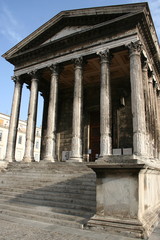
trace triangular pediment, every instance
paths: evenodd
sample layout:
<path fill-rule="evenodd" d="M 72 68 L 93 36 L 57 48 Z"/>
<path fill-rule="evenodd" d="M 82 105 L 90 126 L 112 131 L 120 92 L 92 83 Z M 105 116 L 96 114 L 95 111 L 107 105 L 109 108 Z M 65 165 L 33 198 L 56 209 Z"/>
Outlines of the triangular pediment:
<path fill-rule="evenodd" d="M 43 42 L 42 45 L 44 45 L 48 43 L 62 38 L 70 35 L 74 33 L 77 33 L 83 30 L 88 29 L 89 26 L 67 26 L 65 27 L 60 31 L 54 35 L 50 38 Z"/>
<path fill-rule="evenodd" d="M 65 37 L 68 37 L 76 33 L 80 33 L 92 29 L 100 24 L 107 23 L 105 22 L 113 21 L 121 17 L 127 16 L 130 14 L 134 14 L 141 11 L 142 12 L 145 8 L 149 8 L 147 3 L 140 3 L 138 4 L 130 4 L 100 7 L 84 9 L 65 11 L 61 12 L 47 22 L 11 49 L 2 56 L 8 60 L 8 61 L 19 55 L 23 55 L 22 54 L 44 46 L 59 40 Z"/>

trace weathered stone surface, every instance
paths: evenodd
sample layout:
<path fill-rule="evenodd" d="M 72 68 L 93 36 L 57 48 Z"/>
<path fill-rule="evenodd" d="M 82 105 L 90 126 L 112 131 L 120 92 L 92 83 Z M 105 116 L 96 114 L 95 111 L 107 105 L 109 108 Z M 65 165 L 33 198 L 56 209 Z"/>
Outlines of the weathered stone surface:
<path fill-rule="evenodd" d="M 26 143 L 25 150 L 24 154 L 23 161 L 28 162 L 30 162 L 35 161 L 34 156 L 34 147 L 35 135 L 36 125 L 37 113 L 38 95 L 38 78 L 37 71 L 35 71 L 29 73 L 31 77 L 31 82 L 30 97 L 28 111 L 27 125 L 26 134 Z"/>
<path fill-rule="evenodd" d="M 52 72 L 51 75 L 50 93 L 49 98 L 49 102 L 48 111 L 47 115 L 48 115 L 47 119 L 47 123 L 46 140 L 45 149 L 44 160 L 53 162 L 57 160 L 56 151 L 56 133 L 57 115 L 57 111 L 58 87 L 58 78 L 59 74 L 58 70 L 58 66 L 54 65 L 53 64 L 50 68 Z"/>
<path fill-rule="evenodd" d="M 97 179 L 96 196 L 96 200 L 97 204 L 96 213 L 89 221 L 86 225 L 90 228 L 111 231 L 116 227 L 116 231 L 126 235 L 145 238 L 150 235 L 154 228 L 157 224 L 159 220 L 160 194 L 160 187 L 159 183 L 160 173 L 160 168 L 154 170 L 150 167 L 144 164 L 140 164 L 120 162 L 119 163 L 100 161 L 100 160 L 95 163 L 88 165 L 91 168 L 96 172 Z"/>
<path fill-rule="evenodd" d="M 69 160 L 70 161 L 75 161 L 82 162 L 82 117 L 83 111 L 82 113 L 83 105 L 83 87 L 82 83 L 83 79 L 83 75 L 82 69 L 83 61 L 82 57 L 80 58 L 74 59 L 75 73 L 74 91 L 73 106 L 73 110 L 72 129 L 72 137 L 71 152 L 71 156 Z"/>
<path fill-rule="evenodd" d="M 14 77 L 13 79 L 15 83 L 15 87 L 14 92 L 12 106 L 11 114 L 10 123 L 9 131 L 7 144 L 6 155 L 5 160 L 9 162 L 15 161 L 15 151 L 16 147 L 17 133 L 18 124 L 20 109 L 21 98 L 22 90 L 22 82 L 19 77 Z"/>

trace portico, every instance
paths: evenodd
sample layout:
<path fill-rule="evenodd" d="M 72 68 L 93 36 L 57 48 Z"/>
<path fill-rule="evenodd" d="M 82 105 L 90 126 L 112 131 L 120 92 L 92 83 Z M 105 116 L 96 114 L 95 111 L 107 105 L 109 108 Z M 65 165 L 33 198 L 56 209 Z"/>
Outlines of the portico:
<path fill-rule="evenodd" d="M 43 122 L 42 129 L 46 126 L 46 134 L 42 141 L 44 146 L 41 160 L 54 161 L 62 161 L 62 152 L 66 151 L 70 152 L 70 161 L 89 161 L 90 137 L 89 126 L 88 127 L 88 133 L 84 132 L 87 124 L 90 125 L 90 113 L 95 111 L 99 112 L 99 127 L 100 131 L 99 135 L 100 139 L 99 145 L 100 149 L 94 159 L 98 156 L 101 158 L 114 154 L 112 149 L 122 149 L 119 155 L 123 155 L 123 148 L 128 148 L 131 152 L 127 155 L 146 156 L 145 144 L 151 145 L 147 137 L 147 133 L 145 115 L 145 103 L 143 91 L 143 83 L 142 81 L 143 73 L 141 57 L 143 56 L 141 41 L 129 42 L 124 45 L 123 50 L 116 51 L 114 48 L 109 49 L 109 43 L 107 48 L 103 50 L 99 49 L 96 53 L 73 59 L 72 61 L 72 53 L 70 63 L 60 62 L 44 68 L 39 68 L 36 66 L 37 71 L 32 71 L 14 77 L 17 79 L 21 79 L 20 84 L 27 82 L 29 84 L 30 96 L 27 131 L 26 144 L 26 149 L 23 161 L 34 161 L 33 150 L 34 144 L 38 96 L 38 92 L 43 88 L 42 93 L 44 96 L 44 109 L 47 113 Z M 66 136 L 68 143 L 70 140 L 70 146 L 64 147 L 62 145 L 63 141 L 59 143 L 59 153 L 57 153 L 57 134 L 61 135 L 61 126 L 64 124 L 59 117 L 66 111 L 61 107 L 63 96 L 68 93 L 70 94 L 70 99 L 66 100 L 70 106 L 67 107 L 73 109 L 68 129 L 70 128 L 70 133 Z M 10 137 L 17 127 L 20 108 L 21 92 L 21 86 L 13 100 L 13 104 L 12 111 L 17 122 L 10 126 Z M 129 127 L 125 130 L 128 137 L 120 130 L 120 126 L 117 125 L 117 121 L 121 121 L 121 111 L 123 111 L 123 116 Z M 9 155 L 14 156 L 15 152 L 8 144 L 6 161 Z M 123 59 L 127 59 L 118 66 L 115 64 Z M 95 95 L 91 97 L 86 95 L 87 91 Z M 46 104 L 46 93 L 48 91 L 49 100 Z M 12 141 L 14 146 L 16 142 L 15 135 Z M 116 72 L 116 70 L 122 72 L 120 77 Z M 46 88 L 41 79 L 46 82 Z M 13 157 L 8 161 L 15 161 Z M 126 115 L 132 113 L 133 117 Z M 14 107 L 18 112 L 14 113 Z M 150 91 L 146 89 L 147 95 Z M 83 117 L 87 120 L 82 121 Z M 18 86 L 15 85 L 15 91 Z M 18 101 L 18 105 L 16 106 L 16 101 Z M 160 150 L 156 149 L 157 153 Z"/>

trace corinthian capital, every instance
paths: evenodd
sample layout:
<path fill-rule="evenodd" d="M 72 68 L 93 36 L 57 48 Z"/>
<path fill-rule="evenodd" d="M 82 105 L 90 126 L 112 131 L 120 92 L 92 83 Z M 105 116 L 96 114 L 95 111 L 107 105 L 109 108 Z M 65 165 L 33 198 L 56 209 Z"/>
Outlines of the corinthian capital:
<path fill-rule="evenodd" d="M 81 57 L 73 59 L 74 65 L 76 67 L 82 67 L 83 61 L 83 57 Z"/>
<path fill-rule="evenodd" d="M 97 55 L 99 55 L 101 59 L 101 64 L 102 62 L 106 62 L 110 63 L 112 59 L 112 55 L 110 53 L 109 49 L 108 49 L 101 51 L 97 52 Z"/>
<path fill-rule="evenodd" d="M 59 65 L 55 64 L 53 64 L 48 68 L 51 70 L 51 74 L 56 75 L 58 75 L 60 70 Z"/>
<path fill-rule="evenodd" d="M 138 54 L 140 54 L 142 50 L 142 45 L 140 41 L 139 40 L 135 42 L 130 42 L 132 43 L 128 44 L 129 52 L 131 54 L 135 54 L 133 53 Z"/>
<path fill-rule="evenodd" d="M 14 82 L 16 84 L 22 84 L 22 81 L 20 76 L 12 76 L 11 78 Z"/>
<path fill-rule="evenodd" d="M 38 80 L 39 76 L 39 71 L 36 69 L 30 72 L 28 72 L 28 76 L 29 74 L 31 78 L 37 80 Z"/>

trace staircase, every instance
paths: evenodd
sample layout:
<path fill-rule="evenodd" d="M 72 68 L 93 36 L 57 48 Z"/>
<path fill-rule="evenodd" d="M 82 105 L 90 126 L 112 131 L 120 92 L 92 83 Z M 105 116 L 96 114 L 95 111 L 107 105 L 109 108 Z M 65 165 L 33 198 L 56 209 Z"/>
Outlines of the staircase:
<path fill-rule="evenodd" d="M 40 163 L 35 162 L 33 163 L 9 163 L 9 164 L 6 170 L 0 173 L 0 218 L 4 219 L 22 220 L 27 219 L 45 223 L 56 224 L 73 227 L 81 228 L 95 212 L 96 203 L 95 196 L 95 174 L 87 167 L 85 163 L 62 163 L 64 162 L 49 163 L 41 161 Z"/>

